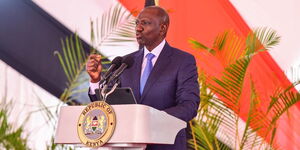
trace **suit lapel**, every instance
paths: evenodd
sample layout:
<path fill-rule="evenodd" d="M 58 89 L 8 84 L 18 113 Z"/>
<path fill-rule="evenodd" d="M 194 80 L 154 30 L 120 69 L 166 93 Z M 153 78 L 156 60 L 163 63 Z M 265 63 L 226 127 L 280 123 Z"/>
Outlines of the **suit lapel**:
<path fill-rule="evenodd" d="M 168 65 L 170 61 L 170 58 L 169 58 L 172 53 L 171 48 L 168 44 L 167 41 L 164 47 L 155 64 L 149 76 L 147 81 L 143 92 L 141 96 L 141 102 L 142 102 L 145 96 L 150 90 L 153 85 L 157 80 L 165 69 Z"/>

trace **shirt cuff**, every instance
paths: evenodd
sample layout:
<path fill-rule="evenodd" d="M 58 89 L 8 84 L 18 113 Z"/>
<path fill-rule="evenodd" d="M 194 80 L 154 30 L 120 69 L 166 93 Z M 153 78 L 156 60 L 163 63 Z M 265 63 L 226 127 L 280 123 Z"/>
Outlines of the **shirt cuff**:
<path fill-rule="evenodd" d="M 90 90 L 89 91 L 90 96 L 91 95 L 95 95 L 95 90 L 99 88 L 99 84 L 100 80 L 99 82 L 95 83 L 90 82 L 89 85 Z"/>

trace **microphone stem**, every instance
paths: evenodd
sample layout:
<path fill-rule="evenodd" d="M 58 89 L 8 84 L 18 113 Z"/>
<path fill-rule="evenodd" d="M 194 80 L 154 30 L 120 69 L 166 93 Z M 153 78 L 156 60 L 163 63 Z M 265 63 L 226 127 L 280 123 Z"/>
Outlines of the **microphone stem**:
<path fill-rule="evenodd" d="M 116 82 L 110 91 L 105 94 L 104 102 L 105 101 L 106 101 L 107 96 L 114 92 L 114 91 L 117 87 L 118 86 L 118 82 Z"/>

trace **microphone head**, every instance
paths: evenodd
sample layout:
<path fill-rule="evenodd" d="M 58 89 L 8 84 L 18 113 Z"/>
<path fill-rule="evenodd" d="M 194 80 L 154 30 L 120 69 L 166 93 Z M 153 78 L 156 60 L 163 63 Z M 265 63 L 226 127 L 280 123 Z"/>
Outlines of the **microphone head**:
<path fill-rule="evenodd" d="M 133 64 L 134 63 L 134 59 L 131 57 L 127 56 L 126 58 L 125 56 L 122 62 L 123 63 L 127 65 L 126 69 L 127 68 L 130 68 Z"/>
<path fill-rule="evenodd" d="M 115 68 L 119 68 L 122 63 L 123 58 L 119 56 L 118 56 L 113 59 L 111 64 L 115 64 Z"/>

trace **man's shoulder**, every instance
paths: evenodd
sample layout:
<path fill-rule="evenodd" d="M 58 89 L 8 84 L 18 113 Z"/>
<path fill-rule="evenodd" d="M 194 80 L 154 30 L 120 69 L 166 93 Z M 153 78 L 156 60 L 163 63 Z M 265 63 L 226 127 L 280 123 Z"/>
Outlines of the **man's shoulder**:
<path fill-rule="evenodd" d="M 133 57 L 139 54 L 141 50 L 137 50 L 124 56 L 122 57 Z"/>
<path fill-rule="evenodd" d="M 183 58 L 194 59 L 194 56 L 191 54 L 183 50 L 173 47 L 170 46 L 170 47 L 175 55 L 176 56 Z"/>

